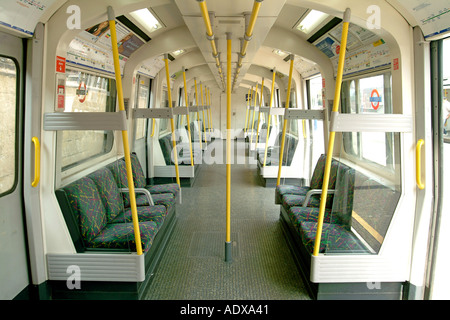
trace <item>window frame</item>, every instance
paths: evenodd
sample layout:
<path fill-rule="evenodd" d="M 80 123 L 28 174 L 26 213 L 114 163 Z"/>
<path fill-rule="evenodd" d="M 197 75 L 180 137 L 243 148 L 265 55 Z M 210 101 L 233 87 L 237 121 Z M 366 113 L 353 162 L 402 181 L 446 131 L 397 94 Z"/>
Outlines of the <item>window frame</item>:
<path fill-rule="evenodd" d="M 104 151 L 69 164 L 63 166 L 62 159 L 62 150 L 57 152 L 59 160 L 59 170 L 62 178 L 68 177 L 77 172 L 84 169 L 87 163 L 88 163 L 94 159 L 101 161 L 104 157 L 108 157 L 114 149 L 115 141 L 115 132 L 112 130 L 88 130 L 93 132 L 102 131 L 104 135 L 103 144 L 103 149 Z M 71 65 L 68 65 L 66 71 L 66 78 L 68 72 L 72 71 L 86 73 L 92 76 L 105 78 L 111 81 L 108 85 L 110 89 L 114 88 L 114 90 L 109 90 L 110 94 L 108 99 L 114 99 L 106 105 L 105 111 L 97 111 L 100 112 L 116 112 L 117 106 L 117 86 L 115 78 L 111 75 L 88 70 Z M 58 143 L 58 148 L 62 147 L 63 131 L 58 132 L 57 139 L 61 141 Z M 66 95 L 67 93 L 67 87 L 66 89 Z"/>
<path fill-rule="evenodd" d="M 20 137 L 20 109 L 21 85 L 21 74 L 20 65 L 16 58 L 9 56 L 0 54 L 0 58 L 6 58 L 12 61 L 16 68 L 16 76 L 15 111 L 15 131 L 14 138 L 15 136 L 14 147 L 14 152 L 15 156 L 14 163 L 14 179 L 12 184 L 10 188 L 5 190 L 4 192 L 0 192 L 0 198 L 10 194 L 16 190 L 19 183 L 19 165 L 20 145 L 19 141 Z"/>
<path fill-rule="evenodd" d="M 344 132 L 342 135 L 342 150 L 345 154 L 347 158 L 365 166 L 374 168 L 376 170 L 382 170 L 385 174 L 386 177 L 391 176 L 395 173 L 395 158 L 398 152 L 394 149 L 400 148 L 400 141 L 395 138 L 395 133 L 385 133 L 385 138 L 384 138 L 386 150 L 386 165 L 381 164 L 369 158 L 363 156 L 363 148 L 362 150 L 363 139 L 362 132 Z M 384 96 L 389 98 L 385 100 L 385 105 L 384 114 L 393 114 L 392 89 L 392 71 L 389 69 L 382 69 L 375 72 L 359 74 L 344 78 L 341 90 L 341 95 L 340 108 L 342 113 L 348 113 L 361 114 L 360 110 L 361 106 L 358 104 L 360 92 L 359 81 L 362 79 L 370 78 L 378 76 L 383 76 L 384 91 L 383 92 Z M 350 101 L 347 106 L 345 99 L 350 96 L 349 94 L 352 82 L 354 82 L 354 86 L 355 94 L 354 98 L 355 106 L 355 112 L 352 113 Z M 386 94 L 386 81 L 390 82 L 390 90 L 389 95 Z M 391 152 L 388 152 L 389 144 L 393 145 L 392 146 Z M 345 91 L 346 87 L 349 90 L 348 95 Z M 357 139 L 355 143 L 353 143 L 353 139 Z M 350 146 L 353 150 L 348 150 Z M 348 82 L 348 86 L 344 85 Z M 351 137 L 349 139 L 345 137 Z"/>

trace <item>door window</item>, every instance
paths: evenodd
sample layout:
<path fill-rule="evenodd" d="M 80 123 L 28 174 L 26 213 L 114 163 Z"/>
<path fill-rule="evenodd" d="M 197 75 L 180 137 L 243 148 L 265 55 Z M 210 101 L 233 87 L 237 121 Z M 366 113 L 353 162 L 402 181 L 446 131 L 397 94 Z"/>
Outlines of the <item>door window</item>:
<path fill-rule="evenodd" d="M 13 191 L 17 182 L 17 150 L 16 146 L 17 134 L 17 105 L 18 101 L 17 97 L 18 91 L 18 68 L 14 60 L 6 57 L 0 57 L 0 140 L 0 196 Z"/>

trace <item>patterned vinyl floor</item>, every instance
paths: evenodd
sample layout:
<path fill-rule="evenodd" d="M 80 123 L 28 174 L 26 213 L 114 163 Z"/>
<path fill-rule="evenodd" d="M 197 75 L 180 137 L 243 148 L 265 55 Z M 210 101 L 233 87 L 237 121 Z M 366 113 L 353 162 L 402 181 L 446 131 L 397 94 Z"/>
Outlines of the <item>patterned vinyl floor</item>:
<path fill-rule="evenodd" d="M 278 300 L 310 300 L 285 240 L 279 220 L 279 206 L 274 204 L 274 188 L 263 188 L 258 181 L 255 164 L 232 164 L 231 222 L 232 262 L 224 262 L 225 251 L 226 179 L 226 166 L 222 164 L 202 165 L 193 187 L 182 189 L 182 204 L 177 207 L 178 220 L 172 237 L 146 294 L 147 300 Z"/>

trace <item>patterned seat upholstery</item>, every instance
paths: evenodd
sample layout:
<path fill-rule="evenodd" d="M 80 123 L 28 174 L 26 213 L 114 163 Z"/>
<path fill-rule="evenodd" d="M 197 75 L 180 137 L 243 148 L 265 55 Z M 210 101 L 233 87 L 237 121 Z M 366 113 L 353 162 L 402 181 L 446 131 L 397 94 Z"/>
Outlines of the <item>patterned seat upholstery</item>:
<path fill-rule="evenodd" d="M 310 222 L 317 222 L 319 214 L 319 207 L 292 207 L 286 212 L 292 224 L 297 232 L 300 233 L 300 224 L 305 221 Z M 327 223 L 340 223 L 336 216 L 331 214 L 331 209 L 325 209 L 324 222 Z"/>
<path fill-rule="evenodd" d="M 94 248 L 123 249 L 128 249 L 132 252 L 136 252 L 136 244 L 134 234 L 133 223 L 115 223 L 113 224 L 109 224 L 93 239 L 89 243 L 89 247 Z M 157 233 L 158 229 L 157 225 L 154 221 L 140 222 L 139 225 L 142 248 L 144 252 L 148 251 L 153 243 L 153 240 Z"/>
<path fill-rule="evenodd" d="M 291 206 L 301 206 L 305 199 L 307 192 L 311 190 L 322 190 L 322 184 L 326 159 L 326 155 L 321 155 L 316 165 L 311 179 L 310 186 L 280 185 L 276 187 L 275 196 L 275 203 L 284 205 L 287 211 Z M 336 187 L 336 181 L 338 170 L 345 170 L 349 168 L 347 166 L 332 158 L 328 188 L 330 190 L 334 190 Z M 308 206 L 313 206 L 318 207 L 320 204 L 321 193 L 311 196 Z M 327 208 L 332 207 L 333 195 L 329 195 L 327 198 Z"/>
<path fill-rule="evenodd" d="M 142 167 L 136 154 L 132 152 L 130 156 L 131 158 L 132 170 L 133 174 L 133 178 L 135 182 L 135 187 L 140 188 L 145 188 L 150 191 L 151 194 L 157 194 L 168 193 L 172 194 L 175 198 L 179 196 L 180 188 L 177 183 L 166 184 L 156 185 L 147 185 L 144 173 Z"/>
<path fill-rule="evenodd" d="M 312 189 L 322 189 L 322 183 L 323 177 L 326 158 L 326 155 L 322 154 L 319 158 L 317 162 L 311 178 L 310 185 L 308 186 L 279 185 L 276 187 L 275 194 L 275 204 L 282 204 L 282 197 L 286 194 L 291 194 L 305 196 L 308 191 Z"/>
<path fill-rule="evenodd" d="M 167 213 L 166 207 L 162 205 L 155 205 L 153 206 L 138 206 L 137 209 L 138 218 L 139 222 L 153 221 L 159 229 L 163 223 Z M 111 223 L 128 223 L 132 222 L 132 213 L 131 208 L 127 208 L 117 216 Z"/>
<path fill-rule="evenodd" d="M 136 188 L 146 188 L 152 195 L 154 205 L 163 205 L 169 209 L 175 205 L 175 198 L 178 194 L 179 188 L 177 184 L 169 184 L 158 186 L 147 186 L 144 174 L 137 158 L 133 153 L 131 158 L 134 186 Z M 106 166 L 111 172 L 119 188 L 128 188 L 128 180 L 126 170 L 126 165 L 124 159 L 120 159 Z M 145 206 L 149 205 L 148 197 L 142 193 L 136 192 L 136 206 Z M 130 207 L 130 199 L 128 193 L 123 193 L 123 199 L 124 207 Z"/>
<path fill-rule="evenodd" d="M 333 252 L 337 253 L 341 252 L 344 253 L 368 253 L 369 251 L 359 239 L 349 230 L 345 226 L 337 224 L 324 223 L 322 229 L 322 233 L 319 251 L 320 254 L 325 252 L 329 253 Z M 301 239 L 304 246 L 308 252 L 312 253 L 314 249 L 314 245 L 317 231 L 317 222 L 302 221 L 299 228 Z"/>
<path fill-rule="evenodd" d="M 130 248 L 135 250 L 134 229 L 132 223 L 109 223 L 108 219 L 112 218 L 116 221 L 123 212 L 118 213 L 111 208 L 109 218 L 107 214 L 107 210 L 104 205 L 106 197 L 100 195 L 95 182 L 89 177 L 84 177 L 63 188 L 65 192 L 73 214 L 79 226 L 79 230 L 86 248 L 108 248 L 125 249 Z M 144 252 L 149 249 L 158 230 L 158 220 L 152 216 L 148 215 L 151 220 L 139 223 L 142 243 Z M 99 177 L 106 173 L 98 172 L 91 177 Z M 161 211 L 161 207 L 165 215 L 165 208 L 161 206 L 155 210 Z M 112 198 L 108 198 L 106 203 L 110 203 Z"/>

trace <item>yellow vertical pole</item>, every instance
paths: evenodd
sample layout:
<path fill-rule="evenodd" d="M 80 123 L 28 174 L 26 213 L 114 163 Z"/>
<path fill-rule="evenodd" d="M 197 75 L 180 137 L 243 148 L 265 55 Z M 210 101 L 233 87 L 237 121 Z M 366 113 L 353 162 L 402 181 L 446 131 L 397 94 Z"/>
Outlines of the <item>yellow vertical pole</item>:
<path fill-rule="evenodd" d="M 325 208 L 327 196 L 331 164 L 334 147 L 335 133 L 334 131 L 330 131 L 329 136 L 327 154 L 324 173 L 321 198 L 319 212 L 316 236 L 314 246 L 313 255 L 318 256 L 320 248 L 321 236 L 322 232 Z M 344 13 L 343 26 L 340 45 L 341 45 L 339 56 L 335 90 L 332 112 L 338 112 L 341 88 L 345 58 L 346 49 L 349 24 L 351 12 L 348 7 Z"/>
<path fill-rule="evenodd" d="M 247 104 L 246 115 L 245 122 L 244 133 L 248 132 L 247 131 L 247 127 L 249 111 L 249 106 L 250 98 L 251 88 L 249 87 L 247 98 Z"/>
<path fill-rule="evenodd" d="M 179 174 L 178 159 L 176 140 L 175 127 L 174 120 L 172 117 L 170 120 L 171 124 L 172 138 L 173 147 L 174 159 L 176 176 L 176 180 L 177 184 L 181 187 Z M 168 61 L 168 54 L 164 54 L 165 67 L 166 71 L 166 78 L 168 93 L 169 104 L 169 108 L 172 108 L 172 97 L 170 83 L 170 77 Z"/>
<path fill-rule="evenodd" d="M 187 117 L 188 136 L 190 152 L 191 166 L 194 166 L 193 156 L 192 145 L 191 133 L 190 124 L 190 116 L 188 111 L 187 114 L 186 119 Z M 183 74 L 184 88 L 185 100 L 186 108 L 188 108 L 188 96 L 187 92 L 186 75 L 186 70 L 184 66 L 182 68 Z"/>
<path fill-rule="evenodd" d="M 212 130 L 212 112 L 211 99 L 211 95 L 209 87 L 208 90 L 208 97 L 209 113 L 209 121 L 210 119 L 209 127 L 209 131 L 211 134 Z"/>
<path fill-rule="evenodd" d="M 231 46 L 232 42 L 231 37 L 231 33 L 227 33 L 227 85 L 226 89 L 227 95 L 227 130 L 226 153 L 227 162 L 226 165 L 226 232 L 225 255 L 225 261 L 231 261 L 231 218 Z"/>
<path fill-rule="evenodd" d="M 250 141 L 250 145 L 252 144 L 253 138 L 254 123 L 256 108 L 257 93 L 258 89 L 258 82 L 256 85 L 254 101 L 254 107 L 252 119 L 251 134 Z"/>
<path fill-rule="evenodd" d="M 202 140 L 201 136 L 200 119 L 200 113 L 198 109 L 197 111 L 197 117 L 199 137 L 200 149 L 202 149 Z M 196 103 L 197 109 L 199 106 L 199 102 L 197 88 L 197 83 L 196 78 L 194 78 L 195 90 Z"/>
<path fill-rule="evenodd" d="M 202 111 L 202 120 L 203 124 L 204 138 L 205 146 L 207 143 L 206 135 L 206 131 L 205 116 L 204 109 L 205 103 L 204 105 L 203 94 L 202 85 L 200 82 L 200 93 L 202 105 L 203 110 Z"/>
<path fill-rule="evenodd" d="M 280 185 L 281 173 L 282 167 L 282 163 L 284 150 L 285 140 L 287 125 L 287 119 L 284 119 L 283 130 L 282 132 L 281 143 L 279 154 L 279 164 L 277 180 L 277 186 Z M 285 109 L 289 108 L 290 95 L 291 85 L 293 66 L 294 59 L 294 55 L 292 53 L 290 56 L 290 67 L 288 85 L 287 91 L 287 95 Z"/>
<path fill-rule="evenodd" d="M 256 132 L 255 150 L 256 151 L 258 143 L 259 135 L 259 127 L 260 121 L 261 111 L 263 96 L 264 80 L 264 76 L 262 79 L 261 89 L 260 100 L 259 107 L 258 118 Z"/>
<path fill-rule="evenodd" d="M 132 220 L 134 231 L 137 255 L 143 255 L 142 246 L 138 218 L 133 178 L 129 145 L 128 133 L 127 129 L 122 131 L 122 136 L 128 183 L 131 210 L 132 214 Z M 111 38 L 111 42 L 113 54 L 114 66 L 116 83 L 119 106 L 119 112 L 125 112 L 122 83 L 117 42 L 118 44 L 115 21 L 115 15 L 112 7 L 110 5 L 107 9 Z"/>
<path fill-rule="evenodd" d="M 269 133 L 271 121 L 272 116 L 271 118 L 270 112 L 273 104 L 273 97 L 275 81 L 276 70 L 274 67 L 273 73 L 272 82 L 270 99 L 269 106 L 268 126 L 266 136 L 265 149 L 264 154 L 264 158 L 263 167 L 267 166 L 266 165 L 267 155 L 268 149 Z"/>

